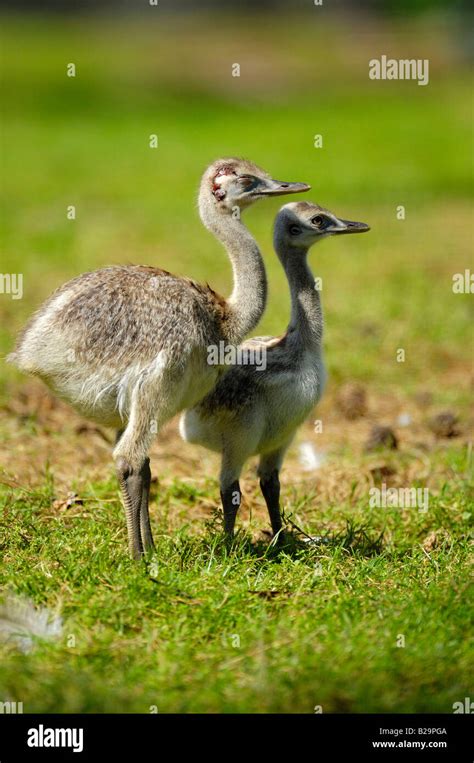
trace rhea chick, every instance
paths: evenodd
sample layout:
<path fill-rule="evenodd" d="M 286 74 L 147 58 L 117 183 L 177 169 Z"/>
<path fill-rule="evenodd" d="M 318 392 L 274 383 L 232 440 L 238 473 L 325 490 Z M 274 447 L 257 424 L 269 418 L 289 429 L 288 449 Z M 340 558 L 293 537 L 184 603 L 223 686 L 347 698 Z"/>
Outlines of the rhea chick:
<path fill-rule="evenodd" d="M 257 324 L 264 310 L 266 297 L 266 276 L 258 245 L 240 219 L 240 212 L 261 198 L 309 190 L 306 184 L 276 181 L 254 164 L 244 160 L 231 158 L 217 160 L 204 172 L 199 191 L 199 210 L 202 222 L 225 247 L 233 267 L 234 285 L 232 293 L 226 301 L 209 287 L 153 267 L 133 266 L 109 267 L 81 275 L 59 288 L 41 307 L 24 330 L 10 359 L 23 371 L 38 376 L 57 394 L 87 418 L 123 431 L 113 453 L 126 514 L 130 553 L 135 559 L 154 547 L 148 512 L 150 473 L 148 453 L 151 442 L 166 421 L 179 411 L 193 405 L 213 387 L 222 369 L 207 364 L 207 347 L 220 342 L 239 343 Z"/>
<path fill-rule="evenodd" d="M 224 514 L 224 529 L 228 538 L 233 536 L 236 516 L 241 500 L 239 478 L 245 461 L 253 455 L 260 455 L 258 470 L 261 489 L 268 508 L 273 533 L 281 537 L 282 523 L 280 507 L 280 488 L 279 475 L 286 451 L 299 427 L 308 416 L 321 397 L 326 377 L 322 351 L 323 321 L 320 291 L 315 288 L 315 280 L 307 261 L 309 247 L 329 236 L 369 231 L 368 224 L 340 219 L 331 212 L 313 203 L 299 202 L 285 205 L 277 215 L 274 228 L 274 247 L 287 276 L 291 297 L 291 318 L 285 334 L 280 337 L 260 337 L 249 340 L 241 346 L 249 354 L 258 350 L 265 355 L 266 363 L 235 365 L 222 376 L 212 391 L 194 407 L 182 414 L 179 430 L 183 439 L 221 453 L 220 488 Z"/>

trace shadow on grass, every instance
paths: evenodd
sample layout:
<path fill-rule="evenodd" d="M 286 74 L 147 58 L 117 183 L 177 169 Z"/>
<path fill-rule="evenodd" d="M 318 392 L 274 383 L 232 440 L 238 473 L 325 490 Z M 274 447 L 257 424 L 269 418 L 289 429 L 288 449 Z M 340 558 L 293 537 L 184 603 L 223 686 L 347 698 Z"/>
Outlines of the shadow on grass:
<path fill-rule="evenodd" d="M 323 553 L 342 551 L 351 555 L 368 558 L 380 555 L 384 549 L 383 537 L 385 532 L 376 533 L 366 524 L 358 525 L 348 518 L 345 527 L 341 532 L 330 535 L 310 536 L 288 517 L 283 517 L 284 529 L 279 537 L 272 537 L 268 531 L 268 538 L 255 539 L 245 530 L 239 529 L 230 543 L 224 536 L 221 514 L 217 509 L 206 523 L 206 534 L 200 538 L 188 539 L 194 547 L 193 551 L 186 542 L 181 552 L 182 561 L 196 553 L 195 542 L 200 546 L 199 552 L 220 561 L 227 559 L 241 560 L 246 557 L 254 562 L 266 563 L 270 561 L 278 564 L 285 557 L 311 562 Z"/>

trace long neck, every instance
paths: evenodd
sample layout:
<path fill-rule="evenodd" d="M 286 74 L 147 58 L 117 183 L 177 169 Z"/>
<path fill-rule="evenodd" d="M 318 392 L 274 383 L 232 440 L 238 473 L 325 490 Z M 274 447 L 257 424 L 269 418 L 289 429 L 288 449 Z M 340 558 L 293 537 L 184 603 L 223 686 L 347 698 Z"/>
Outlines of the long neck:
<path fill-rule="evenodd" d="M 291 316 L 288 328 L 288 333 L 299 346 L 311 349 L 319 349 L 321 345 L 323 332 L 323 319 L 320 292 L 315 286 L 315 280 L 307 262 L 307 251 L 303 251 L 285 251 L 285 255 L 280 257 L 289 283 L 291 298 Z"/>
<path fill-rule="evenodd" d="M 265 269 L 257 243 L 242 222 L 227 212 L 217 210 L 213 202 L 200 206 L 201 219 L 205 225 L 225 247 L 231 262 L 233 271 L 233 290 L 227 301 L 228 317 L 223 327 L 227 341 L 238 344 L 258 323 L 264 311 L 267 297 L 267 285 Z"/>

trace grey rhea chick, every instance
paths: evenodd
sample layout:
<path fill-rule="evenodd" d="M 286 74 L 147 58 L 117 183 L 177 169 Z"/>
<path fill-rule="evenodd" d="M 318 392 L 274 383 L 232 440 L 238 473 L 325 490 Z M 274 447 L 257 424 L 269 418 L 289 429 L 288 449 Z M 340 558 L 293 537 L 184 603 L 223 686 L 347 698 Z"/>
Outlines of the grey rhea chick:
<path fill-rule="evenodd" d="M 222 369 L 207 363 L 207 348 L 220 342 L 239 343 L 257 324 L 264 310 L 267 290 L 265 271 L 258 245 L 240 219 L 240 212 L 260 198 L 309 190 L 307 184 L 278 182 L 251 162 L 234 158 L 218 160 L 209 166 L 202 177 L 199 194 L 199 211 L 202 222 L 226 248 L 233 270 L 233 290 L 227 301 L 208 287 L 153 267 L 133 266 L 109 267 L 81 275 L 60 287 L 39 309 L 19 337 L 15 351 L 9 358 L 21 370 L 39 377 L 59 396 L 71 404 L 80 414 L 101 424 L 122 430 L 113 454 L 126 514 L 130 553 L 135 559 L 154 547 L 148 512 L 150 473 L 148 453 L 151 441 L 166 421 L 179 411 L 193 405 L 213 387 Z"/>
<path fill-rule="evenodd" d="M 233 536 L 236 516 L 241 500 L 239 478 L 245 461 L 253 455 L 260 455 L 258 470 L 261 487 L 269 512 L 273 533 L 281 539 L 282 522 L 280 508 L 280 491 L 279 474 L 286 451 L 298 428 L 310 413 L 322 395 L 326 376 L 322 352 L 323 321 L 320 293 L 315 287 L 315 280 L 307 262 L 308 249 L 315 243 L 329 236 L 367 231 L 369 225 L 340 219 L 330 212 L 313 203 L 298 202 L 284 205 L 277 216 L 274 228 L 274 247 L 287 276 L 291 297 L 291 318 L 285 334 L 280 337 L 265 337 L 248 340 L 241 347 L 248 352 L 247 360 L 256 358 L 256 348 L 263 352 L 267 364 L 246 362 L 233 366 L 221 376 L 213 390 L 195 406 L 181 415 L 180 434 L 186 440 L 222 453 L 220 485 L 224 514 L 224 528 L 228 538 Z"/>

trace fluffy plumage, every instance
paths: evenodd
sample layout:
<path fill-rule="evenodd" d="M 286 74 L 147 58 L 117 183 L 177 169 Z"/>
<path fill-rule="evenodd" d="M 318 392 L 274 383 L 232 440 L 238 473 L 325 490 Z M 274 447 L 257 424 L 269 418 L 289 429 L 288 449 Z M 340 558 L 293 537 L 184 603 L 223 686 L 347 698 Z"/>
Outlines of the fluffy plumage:
<path fill-rule="evenodd" d="M 291 318 L 283 337 L 256 338 L 243 343 L 243 347 L 263 346 L 266 350 L 266 367 L 264 371 L 256 365 L 236 365 L 221 376 L 215 387 L 203 400 L 182 415 L 179 430 L 184 439 L 222 453 L 220 481 L 226 528 L 231 536 L 240 499 L 239 475 L 246 460 L 253 455 L 260 455 L 259 473 L 262 489 L 267 502 L 274 532 L 280 532 L 279 483 L 278 475 L 285 453 L 297 430 L 320 399 L 326 379 L 322 350 L 323 321 L 320 293 L 315 287 L 315 281 L 307 262 L 308 249 L 317 241 L 332 234 L 369 230 L 365 224 L 341 220 L 317 205 L 304 201 L 283 206 L 275 221 L 274 240 L 275 250 L 285 270 L 291 294 Z"/>
<path fill-rule="evenodd" d="M 240 219 L 240 211 L 264 196 L 308 190 L 306 185 L 277 182 L 251 162 L 232 158 L 215 161 L 204 173 L 199 190 L 199 210 L 202 222 L 225 247 L 233 267 L 234 287 L 228 301 L 215 293 L 211 288 L 156 268 L 137 266 L 110 267 L 81 275 L 62 286 L 39 309 L 20 336 L 15 351 L 9 359 L 25 372 L 38 376 L 57 394 L 89 419 L 124 430 L 113 452 L 125 506 L 131 555 L 137 558 L 153 546 L 148 514 L 148 495 L 150 480 L 148 452 L 152 439 L 167 420 L 180 410 L 193 405 L 213 387 L 221 371 L 220 366 L 207 364 L 207 348 L 220 342 L 237 343 L 256 325 L 264 310 L 267 288 L 264 266 L 257 244 Z"/>

